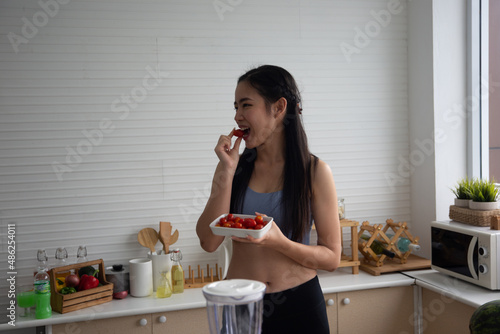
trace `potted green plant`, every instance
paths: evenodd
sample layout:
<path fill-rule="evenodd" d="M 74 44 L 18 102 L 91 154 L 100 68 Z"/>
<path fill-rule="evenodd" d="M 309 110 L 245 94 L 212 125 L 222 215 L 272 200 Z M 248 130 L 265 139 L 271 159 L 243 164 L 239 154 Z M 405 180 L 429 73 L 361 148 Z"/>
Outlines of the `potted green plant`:
<path fill-rule="evenodd" d="M 470 204 L 470 209 L 481 210 L 494 210 L 498 208 L 498 202 L 499 192 L 495 185 L 494 179 L 493 181 L 485 180 L 474 180 L 472 188 L 472 201 Z"/>
<path fill-rule="evenodd" d="M 472 200 L 472 191 L 473 181 L 466 177 L 460 180 L 455 187 L 456 188 L 451 189 L 455 196 L 456 196 L 455 201 L 455 206 L 468 208 L 469 204 Z"/>

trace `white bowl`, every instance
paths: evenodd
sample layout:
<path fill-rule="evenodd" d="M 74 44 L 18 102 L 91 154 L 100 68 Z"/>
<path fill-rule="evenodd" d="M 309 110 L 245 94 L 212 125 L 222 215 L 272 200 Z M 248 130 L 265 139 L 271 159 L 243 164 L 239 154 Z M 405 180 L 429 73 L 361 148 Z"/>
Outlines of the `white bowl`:
<path fill-rule="evenodd" d="M 273 219 L 272 217 L 262 216 L 264 221 L 268 223 L 260 230 L 247 229 L 241 228 L 242 229 L 217 226 L 214 226 L 219 222 L 220 218 L 228 216 L 224 214 L 215 219 L 210 225 L 212 232 L 217 235 L 226 236 L 234 236 L 244 238 L 249 235 L 255 238 L 260 238 L 268 232 L 271 227 Z M 245 218 L 255 218 L 255 215 L 232 214 L 236 217 Z"/>

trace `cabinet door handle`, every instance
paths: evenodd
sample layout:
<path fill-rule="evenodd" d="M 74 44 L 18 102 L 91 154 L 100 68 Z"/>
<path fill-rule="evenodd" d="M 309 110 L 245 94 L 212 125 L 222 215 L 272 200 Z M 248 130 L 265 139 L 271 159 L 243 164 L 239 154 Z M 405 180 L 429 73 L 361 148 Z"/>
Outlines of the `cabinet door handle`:
<path fill-rule="evenodd" d="M 330 299 L 327 300 L 327 305 L 330 306 L 334 305 L 334 300 L 330 298 Z"/>
<path fill-rule="evenodd" d="M 147 319 L 143 318 L 142 318 L 139 323 L 140 323 L 141 326 L 146 326 L 148 322 L 147 323 Z"/>
<path fill-rule="evenodd" d="M 159 317 L 159 322 L 161 323 L 165 323 L 167 319 L 166 320 L 166 316 L 163 315 Z"/>
<path fill-rule="evenodd" d="M 343 300 L 343 304 L 346 305 L 350 304 L 350 299 L 348 298 L 344 298 Z"/>

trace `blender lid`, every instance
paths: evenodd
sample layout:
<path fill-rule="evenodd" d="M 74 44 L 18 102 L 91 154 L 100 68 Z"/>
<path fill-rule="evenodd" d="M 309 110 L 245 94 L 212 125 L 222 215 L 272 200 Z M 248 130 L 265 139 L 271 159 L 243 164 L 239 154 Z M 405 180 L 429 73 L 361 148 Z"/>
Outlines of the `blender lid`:
<path fill-rule="evenodd" d="M 242 279 L 231 279 L 211 283 L 203 287 L 202 291 L 207 301 L 216 303 L 229 304 L 244 304 L 258 301 L 262 299 L 266 288 L 265 284 L 258 281 Z"/>

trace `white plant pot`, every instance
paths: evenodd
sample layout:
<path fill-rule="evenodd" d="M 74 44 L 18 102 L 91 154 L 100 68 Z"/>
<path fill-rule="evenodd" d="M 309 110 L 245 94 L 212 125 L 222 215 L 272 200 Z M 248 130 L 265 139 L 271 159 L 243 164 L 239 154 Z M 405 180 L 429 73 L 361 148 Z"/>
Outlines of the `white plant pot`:
<path fill-rule="evenodd" d="M 478 202 L 472 201 L 470 204 L 470 209 L 487 211 L 494 210 L 498 209 L 498 202 Z"/>
<path fill-rule="evenodd" d="M 461 199 L 455 198 L 455 206 L 459 207 L 468 208 L 470 208 L 469 207 L 471 200 L 467 199 Z"/>

